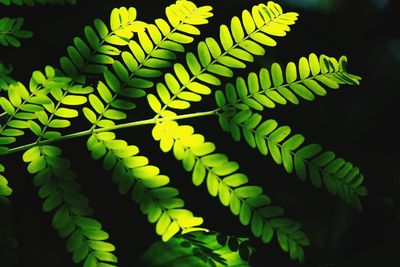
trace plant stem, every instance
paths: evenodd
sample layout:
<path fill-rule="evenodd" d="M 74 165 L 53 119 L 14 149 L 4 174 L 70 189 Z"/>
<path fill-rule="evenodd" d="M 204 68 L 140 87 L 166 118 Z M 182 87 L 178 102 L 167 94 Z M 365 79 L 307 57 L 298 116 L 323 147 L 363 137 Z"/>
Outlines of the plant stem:
<path fill-rule="evenodd" d="M 6 155 L 24 151 L 36 146 L 48 145 L 56 143 L 63 141 L 77 138 L 97 133 L 109 131 L 113 131 L 121 129 L 139 126 L 144 125 L 155 124 L 167 120 L 179 120 L 198 117 L 217 115 L 217 112 L 221 109 L 214 109 L 216 110 L 205 111 L 173 116 L 173 117 L 154 118 L 137 121 L 120 124 L 110 127 L 91 129 L 65 135 L 55 139 L 44 140 L 40 140 L 36 142 L 27 144 L 13 148 L 9 150 L 2 155 Z"/>

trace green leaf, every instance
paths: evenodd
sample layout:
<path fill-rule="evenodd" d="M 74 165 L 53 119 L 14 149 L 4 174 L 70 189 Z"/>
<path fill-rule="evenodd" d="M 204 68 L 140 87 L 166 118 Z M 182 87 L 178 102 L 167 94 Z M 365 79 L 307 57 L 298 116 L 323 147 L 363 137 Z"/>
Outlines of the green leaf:
<path fill-rule="evenodd" d="M 267 35 L 263 33 L 259 32 L 256 32 L 251 35 L 251 37 L 252 39 L 257 42 L 266 46 L 268 46 L 273 47 L 277 45 L 277 42 L 273 39 Z"/>
<path fill-rule="evenodd" d="M 101 97 L 107 104 L 111 102 L 112 98 L 111 92 L 110 91 L 104 83 L 100 81 L 98 85 L 97 86 L 97 90 L 99 93 Z"/>
<path fill-rule="evenodd" d="M 159 174 L 159 171 L 158 167 L 147 165 L 148 166 L 144 166 L 136 168 L 131 171 L 132 175 L 138 178 L 148 180 L 146 179 L 154 177 Z M 160 184 L 161 184 L 165 185 L 169 180 L 169 178 L 165 176 L 159 176 L 155 179 L 158 180 L 159 180 Z"/>
<path fill-rule="evenodd" d="M 186 55 L 186 62 L 190 70 L 193 75 L 197 75 L 201 70 L 201 66 L 196 57 L 193 53 L 189 52 Z"/>
<path fill-rule="evenodd" d="M 40 126 L 35 122 L 31 120 L 29 122 L 30 127 L 29 127 L 32 132 L 36 135 L 39 136 L 41 134 L 41 130 L 42 131 Z M 4 136 L 4 131 L 2 133 Z"/>
<path fill-rule="evenodd" d="M 224 65 L 231 68 L 245 68 L 246 66 L 245 64 L 238 60 L 232 57 L 228 56 L 222 56 L 218 58 L 218 62 L 219 62 Z"/>
<path fill-rule="evenodd" d="M 233 45 L 233 40 L 228 27 L 225 25 L 221 25 L 220 28 L 220 40 L 223 47 L 225 51 L 228 51 Z"/>
<path fill-rule="evenodd" d="M 310 73 L 310 67 L 308 61 L 305 57 L 301 57 L 299 61 L 299 69 L 300 79 L 304 80 L 305 79 L 309 77 Z"/>
<path fill-rule="evenodd" d="M 291 83 L 295 81 L 296 81 L 297 77 L 297 73 L 296 66 L 293 62 L 291 62 L 287 64 L 286 71 L 286 77 L 287 83 Z"/>
<path fill-rule="evenodd" d="M 61 101 L 63 104 L 68 105 L 81 105 L 87 102 L 87 98 L 84 96 L 70 95 L 66 95 Z"/>
<path fill-rule="evenodd" d="M 25 122 L 27 121 L 19 120 L 11 120 L 7 122 L 7 126 L 14 128 L 20 129 L 24 129 L 29 128 L 29 123 Z"/>
<path fill-rule="evenodd" d="M 214 167 L 212 170 L 213 173 L 219 176 L 223 176 L 228 175 L 238 170 L 239 166 L 236 162 L 230 161 L 232 162 L 227 162 L 218 166 Z"/>
<path fill-rule="evenodd" d="M 182 64 L 178 63 L 174 64 L 174 69 L 176 76 L 182 84 L 185 84 L 189 82 L 189 78 L 190 78 L 188 73 Z"/>
<path fill-rule="evenodd" d="M 164 76 L 166 84 L 168 88 L 171 92 L 171 93 L 176 94 L 179 92 L 180 92 L 181 87 L 179 83 L 175 77 L 172 74 L 168 73 Z"/>
<path fill-rule="evenodd" d="M 168 39 L 177 43 L 187 44 L 191 43 L 194 39 L 193 37 L 179 33 L 173 32 L 175 33 L 171 33 L 168 35 Z"/>
<path fill-rule="evenodd" d="M 211 54 L 214 59 L 218 58 L 221 54 L 222 52 L 220 47 L 216 40 L 213 38 L 209 37 L 207 38 L 206 39 L 206 43 Z"/>
<path fill-rule="evenodd" d="M 211 72 L 212 73 L 217 74 L 221 76 L 228 77 L 233 77 L 233 71 L 229 68 L 219 64 L 212 64 L 207 67 L 207 71 Z"/>
<path fill-rule="evenodd" d="M 94 254 L 96 258 L 102 261 L 112 262 L 113 263 L 117 263 L 118 261 L 117 257 L 114 255 L 108 252 L 98 251 L 96 251 L 92 254 Z"/>
<path fill-rule="evenodd" d="M 217 91 L 215 94 L 215 99 L 218 107 L 224 107 L 226 104 L 226 100 L 224 94 L 223 95 L 222 91 Z"/>
<path fill-rule="evenodd" d="M 95 90 L 92 87 L 88 86 L 76 85 L 72 85 L 74 86 L 69 87 L 68 92 L 74 94 L 81 94 L 85 95 L 93 92 Z"/>
<path fill-rule="evenodd" d="M 233 38 L 237 44 L 238 43 L 244 38 L 244 33 L 242 25 L 239 18 L 236 16 L 234 16 L 231 20 L 231 30 Z"/>
<path fill-rule="evenodd" d="M 171 238 L 176 234 L 179 232 L 180 228 L 176 221 L 173 221 L 169 226 L 167 230 L 166 230 L 162 236 L 162 240 L 165 242 L 169 240 Z"/>
<path fill-rule="evenodd" d="M 309 63 L 312 76 L 315 76 L 319 74 L 320 72 L 320 66 L 318 57 L 313 53 L 312 52 L 309 56 L 308 61 Z"/>
<path fill-rule="evenodd" d="M 250 222 L 252 213 L 251 208 L 245 201 L 241 206 L 240 209 L 239 217 L 240 221 L 243 225 L 248 225 Z"/>
<path fill-rule="evenodd" d="M 269 243 L 272 239 L 274 234 L 274 230 L 273 229 L 268 222 L 264 224 L 263 232 L 261 238 L 264 243 Z"/>
<path fill-rule="evenodd" d="M 108 86 L 113 90 L 113 91 L 118 93 L 121 87 L 120 81 L 117 78 L 112 72 L 108 71 L 104 72 L 104 77 Z"/>
<path fill-rule="evenodd" d="M 163 212 L 163 213 L 160 217 L 156 225 L 156 232 L 159 236 L 160 235 L 164 234 L 171 222 L 171 218 L 169 216 L 167 212 Z"/>
<path fill-rule="evenodd" d="M 5 112 L 10 115 L 13 115 L 15 111 L 15 109 L 13 105 L 12 105 L 10 101 L 3 97 L 0 97 L 0 105 Z"/>
<path fill-rule="evenodd" d="M 84 29 L 84 32 L 87 39 L 89 43 L 93 49 L 97 49 L 100 43 L 100 41 L 92 27 L 88 26 L 87 25 Z"/>
<path fill-rule="evenodd" d="M 253 233 L 256 237 L 261 237 L 261 236 L 263 233 L 263 220 L 261 216 L 257 213 L 254 213 L 251 220 L 251 229 Z"/>
<path fill-rule="evenodd" d="M 278 91 L 281 95 L 292 103 L 296 105 L 299 104 L 299 100 L 298 99 L 290 90 L 285 87 L 282 86 L 277 88 Z"/>
<path fill-rule="evenodd" d="M 325 89 L 318 83 L 314 80 L 313 80 L 308 79 L 303 81 L 304 85 L 310 89 L 314 94 L 321 96 L 325 96 L 327 93 Z"/>
<path fill-rule="evenodd" d="M 40 158 L 41 156 L 41 152 L 39 148 L 40 147 L 33 147 L 24 152 L 23 157 L 22 157 L 24 162 L 31 162 Z"/>
<path fill-rule="evenodd" d="M 283 209 L 279 207 L 275 206 L 268 206 L 266 207 L 265 207 L 258 209 L 258 212 L 265 218 L 273 218 L 282 216 L 284 213 Z"/>
<path fill-rule="evenodd" d="M 207 188 L 211 196 L 215 196 L 214 197 L 218 195 L 219 184 L 219 180 L 218 176 L 213 173 L 214 172 L 208 172 L 207 179 Z"/>
<path fill-rule="evenodd" d="M 118 109 L 127 110 L 131 110 L 136 108 L 136 105 L 133 103 L 126 101 L 117 99 L 110 102 L 110 106 L 111 106 Z"/>
<path fill-rule="evenodd" d="M 99 251 L 110 252 L 115 250 L 115 249 L 114 245 L 111 244 L 103 241 L 99 241 L 89 240 L 87 242 L 88 246 L 94 250 Z"/>
<path fill-rule="evenodd" d="M 153 44 L 148 35 L 143 31 L 139 32 L 138 31 L 138 35 L 139 41 L 144 51 L 148 54 L 153 50 Z"/>
<path fill-rule="evenodd" d="M 156 19 L 155 22 L 158 28 L 159 28 L 163 35 L 167 35 L 171 30 L 171 29 L 168 23 L 163 19 Z"/>
<path fill-rule="evenodd" d="M 14 137 L 0 137 L 0 145 L 7 145 L 15 142 L 16 140 L 16 138 Z"/>
<path fill-rule="evenodd" d="M 269 139 L 270 141 L 275 143 L 279 143 L 285 139 L 290 133 L 291 131 L 290 127 L 286 126 L 281 126 L 272 133 L 270 134 Z"/>
<path fill-rule="evenodd" d="M 248 10 L 244 10 L 242 13 L 242 19 L 245 30 L 248 35 L 250 35 L 254 30 L 255 32 L 256 27 L 255 22 L 254 22 L 251 14 Z"/>
<path fill-rule="evenodd" d="M 54 192 L 51 196 L 47 198 L 43 204 L 43 211 L 48 212 L 54 209 L 60 205 L 62 204 L 63 200 L 60 193 L 58 192 Z"/>
<path fill-rule="evenodd" d="M 84 229 L 83 230 L 83 235 L 84 235 L 88 238 L 92 240 L 96 240 L 100 241 L 108 239 L 109 237 L 108 233 L 100 229 L 94 229 L 86 228 Z"/>
<path fill-rule="evenodd" d="M 330 78 L 326 75 L 319 75 L 315 77 L 315 79 L 332 89 L 337 89 L 339 88 L 339 84 L 335 81 Z"/>
<path fill-rule="evenodd" d="M 234 194 L 231 194 L 230 204 L 229 204 L 231 212 L 235 215 L 239 215 L 241 207 L 241 202 L 239 198 Z"/>
<path fill-rule="evenodd" d="M 73 109 L 64 108 L 60 108 L 56 110 L 54 114 L 57 116 L 64 118 L 73 118 L 78 116 L 79 115 L 77 111 Z"/>
<path fill-rule="evenodd" d="M 279 86 L 283 84 L 283 79 L 282 70 L 279 64 L 275 63 L 273 63 L 271 67 L 271 74 L 274 86 Z"/>
<path fill-rule="evenodd" d="M 262 194 L 263 191 L 261 187 L 257 186 L 245 186 L 234 189 L 234 192 L 238 197 L 243 198 L 247 198 L 256 196 Z"/>
<path fill-rule="evenodd" d="M 211 93 L 211 89 L 207 86 L 203 84 L 196 82 L 191 82 L 191 83 L 186 85 L 186 87 L 190 90 L 195 93 L 206 95 L 209 95 Z"/>
<path fill-rule="evenodd" d="M 241 42 L 240 43 L 240 47 L 241 47 L 250 53 L 255 55 L 262 56 L 265 54 L 265 50 L 262 46 L 255 42 L 247 39 Z"/>
<path fill-rule="evenodd" d="M 161 110 L 161 106 L 162 108 L 161 104 L 157 98 L 157 97 L 152 94 L 148 94 L 147 97 L 148 102 L 150 106 L 155 113 L 159 113 Z"/>
<path fill-rule="evenodd" d="M 209 50 L 205 42 L 201 41 L 202 42 L 199 42 L 197 50 L 200 62 L 203 67 L 207 67 L 211 62 L 211 55 Z"/>
<path fill-rule="evenodd" d="M 9 101 L 11 102 L 13 106 L 17 107 L 21 105 L 22 101 L 21 97 L 18 92 L 18 87 L 12 86 L 10 86 L 8 90 Z"/>
<path fill-rule="evenodd" d="M 82 68 L 84 64 L 84 60 L 82 56 L 76 48 L 72 46 L 70 46 L 67 48 L 68 54 L 71 60 L 77 68 L 81 69 Z"/>
<path fill-rule="evenodd" d="M 53 128 L 65 128 L 69 127 L 71 123 L 67 120 L 59 119 L 54 119 L 49 123 L 47 125 L 48 127 Z"/>
<path fill-rule="evenodd" d="M 108 109 L 103 113 L 104 117 L 113 120 L 121 120 L 126 119 L 127 115 L 124 112 L 112 109 Z"/>
<path fill-rule="evenodd" d="M 230 175 L 226 177 L 223 179 L 223 183 L 231 187 L 238 187 L 247 183 L 248 181 L 248 177 L 245 175 L 240 173 L 237 173 Z"/>
<path fill-rule="evenodd" d="M 4 136 L 12 136 L 10 137 L 16 136 L 20 136 L 24 135 L 24 132 L 22 130 L 16 129 L 6 129 L 1 132 L 1 134 Z"/>
<path fill-rule="evenodd" d="M 45 168 L 47 164 L 45 159 L 44 157 L 40 157 L 34 160 L 29 163 L 28 168 L 27 168 L 29 173 L 34 174 L 44 169 Z"/>
<path fill-rule="evenodd" d="M 229 206 L 230 202 L 231 195 L 230 188 L 223 183 L 221 183 L 219 184 L 218 195 L 221 202 L 224 206 Z"/>
<path fill-rule="evenodd" d="M 91 105 L 96 112 L 100 114 L 102 114 L 105 109 L 105 107 L 101 100 L 96 96 L 96 95 L 93 94 L 89 95 L 89 101 Z"/>

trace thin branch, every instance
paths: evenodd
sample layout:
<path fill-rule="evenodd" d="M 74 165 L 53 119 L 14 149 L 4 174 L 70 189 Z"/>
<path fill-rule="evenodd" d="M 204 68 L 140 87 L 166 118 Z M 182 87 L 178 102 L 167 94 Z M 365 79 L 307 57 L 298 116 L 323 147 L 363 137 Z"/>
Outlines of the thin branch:
<path fill-rule="evenodd" d="M 216 115 L 219 109 L 213 110 L 186 114 L 170 117 L 166 117 L 160 118 L 154 117 L 154 118 L 137 121 L 120 124 L 110 127 L 101 128 L 95 129 L 90 129 L 74 133 L 68 134 L 55 139 L 44 140 L 40 140 L 36 142 L 27 144 L 13 148 L 9 150 L 2 155 L 6 155 L 24 151 L 36 146 L 48 145 L 68 140 L 90 135 L 96 133 L 111 131 L 139 126 L 144 125 L 155 124 L 163 121 L 170 120 L 179 120 L 191 118 L 207 116 Z"/>

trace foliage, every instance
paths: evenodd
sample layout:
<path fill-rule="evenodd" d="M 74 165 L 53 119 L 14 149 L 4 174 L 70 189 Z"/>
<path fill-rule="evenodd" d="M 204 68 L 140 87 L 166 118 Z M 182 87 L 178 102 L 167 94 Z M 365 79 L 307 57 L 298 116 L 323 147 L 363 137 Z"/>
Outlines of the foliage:
<path fill-rule="evenodd" d="M 248 261 L 254 249 L 247 244 L 248 239 L 234 237 L 212 232 L 194 232 L 192 233 L 173 238 L 167 242 L 157 242 L 150 247 L 143 256 L 143 260 L 146 266 L 152 267 L 163 266 L 175 267 L 196 266 L 239 266 L 244 267 L 249 266 Z"/>
<path fill-rule="evenodd" d="M 192 181 L 195 186 L 205 185 L 211 196 L 215 197 L 235 215 L 243 225 L 249 225 L 252 233 L 267 244 L 275 237 L 280 246 L 293 260 L 304 261 L 304 248 L 310 243 L 299 223 L 286 217 L 283 209 L 275 205 L 260 187 L 249 183 L 250 178 L 239 170 L 239 164 L 217 149 L 213 142 L 208 141 L 190 125 L 179 125 L 178 120 L 209 116 L 216 117 L 224 131 L 229 132 L 234 140 L 239 141 L 243 138 L 252 148 L 257 148 L 262 155 L 270 154 L 273 160 L 289 173 L 295 173 L 302 181 L 308 178 L 315 187 L 325 186 L 331 194 L 338 195 L 357 209 L 361 209 L 360 197 L 367 195 L 359 169 L 330 151 L 324 152 L 318 144 L 304 144 L 304 135 L 292 134 L 289 126 L 279 126 L 274 119 L 262 119 L 261 111 L 290 103 L 298 105 L 301 99 L 312 101 L 327 94 L 327 89 L 338 89 L 340 85 L 358 85 L 360 78 L 347 72 L 347 57 L 338 58 L 312 54 L 299 59 L 298 64 L 291 62 L 284 67 L 276 63 L 244 78 L 234 76 L 235 69 L 244 69 L 259 56 L 264 56 L 266 48 L 277 46 L 277 38 L 286 36 L 299 15 L 293 12 L 284 13 L 280 5 L 273 2 L 256 5 L 231 19 L 228 25 L 220 25 L 218 38 L 210 36 L 197 43 L 197 49 L 184 54 L 183 60 L 177 60 L 187 44 L 192 43 L 212 15 L 210 6 L 198 7 L 190 1 L 178 0 L 166 8 L 166 19 L 158 18 L 152 23 L 137 20 L 136 8 L 120 8 L 112 9 L 109 25 L 99 19 L 84 28 L 83 36 L 74 38 L 73 43 L 67 47 L 67 55 L 60 58 L 60 68 L 48 66 L 42 71 L 34 70 L 28 86 L 9 78 L 11 68 L 0 65 L 0 88 L 4 91 L 1 97 L 0 154 L 4 157 L 12 153 L 23 152 L 22 157 L 43 201 L 43 211 L 53 213 L 52 225 L 67 242 L 67 249 L 72 255 L 73 262 L 89 266 L 114 266 L 119 262 L 114 253 L 115 247 L 108 241 L 109 235 L 94 217 L 94 213 L 81 189 L 69 160 L 62 156 L 62 150 L 56 143 L 87 136 L 87 147 L 93 159 L 102 160 L 105 171 L 109 171 L 121 194 L 128 194 L 155 227 L 156 232 L 166 244 L 155 245 L 148 256 L 166 248 L 174 250 L 174 257 L 185 257 L 186 264 L 199 261 L 208 266 L 232 265 L 247 266 L 248 256 L 243 260 L 243 246 L 251 254 L 244 240 L 204 233 L 203 218 L 194 215 L 179 196 L 179 190 L 170 185 L 170 178 L 162 173 L 158 167 L 151 164 L 149 158 L 141 154 L 138 146 L 117 137 L 116 130 L 144 125 L 153 125 L 152 135 L 163 153 L 171 152 L 187 172 L 191 172 Z M 19 38 L 31 36 L 19 29 L 23 20 L 3 18 L 7 23 L 4 43 L 19 46 Z M 214 92 L 216 105 L 212 110 L 190 113 L 180 113 Z M 130 120 L 132 112 L 140 101 L 146 99 L 155 117 L 141 120 Z M 7 179 L 0 175 L 0 192 L 3 199 L 11 194 Z M 68 130 L 74 122 L 84 129 L 80 131 Z M 35 1 L 41 3 L 75 3 L 75 1 Z M 32 5 L 34 1 L 15 1 L 11 3 Z M 170 255 L 165 254 L 165 261 L 171 261 Z M 0 1 L 7 5 L 11 1 Z"/>
<path fill-rule="evenodd" d="M 4 18 L 0 18 L 0 44 L 4 46 L 6 46 L 10 45 L 15 47 L 19 47 L 20 43 L 19 39 L 24 38 L 28 38 L 32 37 L 32 33 L 29 31 L 21 30 L 21 27 L 25 19 L 21 18 L 15 18 L 17 19 L 5 17 Z"/>

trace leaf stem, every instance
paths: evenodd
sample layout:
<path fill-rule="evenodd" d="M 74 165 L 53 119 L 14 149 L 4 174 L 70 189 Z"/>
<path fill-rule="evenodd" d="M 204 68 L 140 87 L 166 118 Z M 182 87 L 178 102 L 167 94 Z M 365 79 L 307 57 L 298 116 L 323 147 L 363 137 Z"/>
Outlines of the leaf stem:
<path fill-rule="evenodd" d="M 9 150 L 2 155 L 6 155 L 15 153 L 25 151 L 33 147 L 38 146 L 48 145 L 68 140 L 90 135 L 96 133 L 111 131 L 145 125 L 156 124 L 156 123 L 168 120 L 180 120 L 184 119 L 200 117 L 216 115 L 220 109 L 214 109 L 214 110 L 199 112 L 173 116 L 172 117 L 154 118 L 131 122 L 120 124 L 110 127 L 91 129 L 65 135 L 55 139 L 42 140 L 32 143 L 27 144 L 13 148 Z"/>

